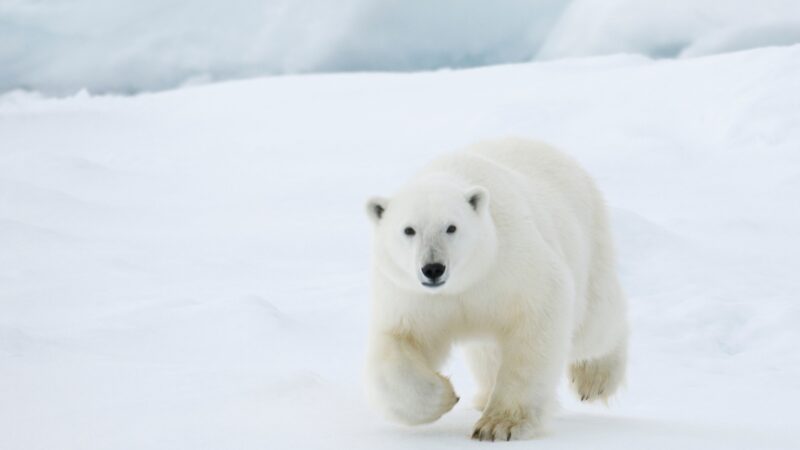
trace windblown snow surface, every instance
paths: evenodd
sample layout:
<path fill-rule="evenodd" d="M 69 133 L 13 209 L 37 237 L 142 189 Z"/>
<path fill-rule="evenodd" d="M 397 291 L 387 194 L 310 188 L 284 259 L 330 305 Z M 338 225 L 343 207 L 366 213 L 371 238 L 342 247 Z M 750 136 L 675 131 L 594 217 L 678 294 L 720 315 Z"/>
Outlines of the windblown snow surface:
<path fill-rule="evenodd" d="M 467 439 L 479 414 L 467 406 L 475 388 L 457 351 L 446 369 L 463 401 L 438 423 L 413 429 L 385 422 L 364 402 L 362 373 L 369 305 L 368 265 L 371 231 L 363 206 L 367 196 L 390 193 L 432 157 L 478 140 L 509 135 L 540 138 L 568 150 L 596 177 L 611 206 L 622 280 L 630 301 L 632 348 L 627 387 L 608 407 L 582 404 L 561 388 L 561 410 L 539 441 L 502 444 L 508 448 L 771 449 L 800 447 L 797 407 L 800 393 L 800 45 L 688 59 L 656 61 L 639 56 L 613 56 L 427 73 L 288 76 L 222 83 L 130 97 L 79 95 L 59 100 L 16 92 L 0 97 L 0 448 L 9 450 L 62 449 L 273 449 L 482 448 L 488 445 Z"/>

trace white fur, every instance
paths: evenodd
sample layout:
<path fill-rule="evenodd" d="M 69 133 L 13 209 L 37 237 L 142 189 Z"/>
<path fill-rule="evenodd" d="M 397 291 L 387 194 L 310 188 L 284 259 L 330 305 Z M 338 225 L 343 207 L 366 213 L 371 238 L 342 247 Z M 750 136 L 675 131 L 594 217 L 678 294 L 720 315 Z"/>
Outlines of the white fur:
<path fill-rule="evenodd" d="M 621 383 L 625 372 L 627 341 L 626 308 L 614 269 L 612 244 L 603 200 L 589 176 L 571 159 L 542 143 L 510 139 L 483 143 L 438 159 L 389 200 L 377 198 L 368 202 L 368 211 L 375 224 L 373 267 L 374 298 L 368 361 L 369 393 L 376 404 L 391 418 L 407 424 L 430 423 L 451 409 L 458 400 L 449 381 L 437 372 L 454 342 L 469 341 L 468 356 L 480 387 L 475 405 L 484 412 L 474 429 L 473 439 L 525 439 L 536 435 L 552 408 L 558 380 L 569 364 L 572 386 L 583 400 L 607 399 Z M 421 266 L 434 261 L 446 264 L 445 284 L 434 288 L 422 286 Z M 412 237 L 403 232 L 408 226 L 416 231 Z M 454 233 L 445 232 L 449 224 L 458 227 Z"/>

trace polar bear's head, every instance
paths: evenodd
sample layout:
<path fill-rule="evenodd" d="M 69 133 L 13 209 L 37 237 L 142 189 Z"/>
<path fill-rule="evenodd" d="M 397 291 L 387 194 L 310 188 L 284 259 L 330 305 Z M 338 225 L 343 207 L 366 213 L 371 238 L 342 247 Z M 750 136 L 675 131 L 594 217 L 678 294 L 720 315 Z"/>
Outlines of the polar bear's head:
<path fill-rule="evenodd" d="M 430 293 L 458 293 L 484 277 L 493 266 L 497 245 L 495 227 L 489 211 L 489 193 L 485 188 L 478 186 L 467 187 L 449 180 L 430 179 L 417 181 L 390 199 L 372 198 L 367 205 L 367 211 L 375 226 L 375 268 L 397 285 L 408 289 Z"/>

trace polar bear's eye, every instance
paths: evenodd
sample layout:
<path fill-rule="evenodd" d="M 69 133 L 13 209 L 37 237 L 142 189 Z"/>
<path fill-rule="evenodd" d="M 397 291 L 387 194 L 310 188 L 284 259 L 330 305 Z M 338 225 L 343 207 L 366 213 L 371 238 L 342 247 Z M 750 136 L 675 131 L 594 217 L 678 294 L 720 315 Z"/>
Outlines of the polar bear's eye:
<path fill-rule="evenodd" d="M 449 225 L 446 231 L 448 234 L 452 234 L 456 232 L 457 228 L 455 225 Z"/>
<path fill-rule="evenodd" d="M 415 231 L 412 227 L 406 227 L 404 230 L 404 234 L 408 236 L 414 236 L 416 232 Z"/>

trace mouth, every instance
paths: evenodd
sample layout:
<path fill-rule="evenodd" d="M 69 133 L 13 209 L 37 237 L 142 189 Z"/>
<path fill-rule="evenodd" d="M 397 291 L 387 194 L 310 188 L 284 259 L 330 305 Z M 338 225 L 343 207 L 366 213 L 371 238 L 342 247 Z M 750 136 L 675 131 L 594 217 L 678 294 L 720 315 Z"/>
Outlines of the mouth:
<path fill-rule="evenodd" d="M 421 282 L 422 285 L 429 288 L 436 288 L 441 286 L 445 284 L 445 281 L 441 280 L 443 281 L 429 282 Z"/>

